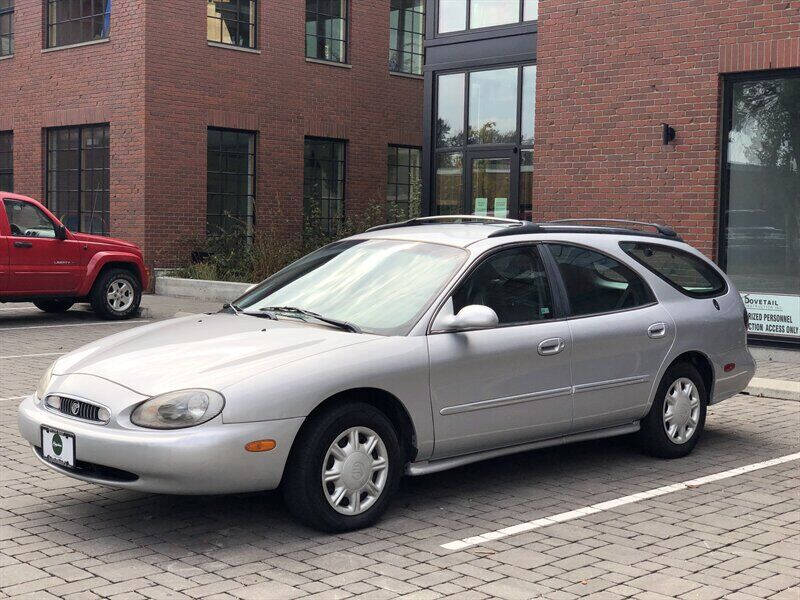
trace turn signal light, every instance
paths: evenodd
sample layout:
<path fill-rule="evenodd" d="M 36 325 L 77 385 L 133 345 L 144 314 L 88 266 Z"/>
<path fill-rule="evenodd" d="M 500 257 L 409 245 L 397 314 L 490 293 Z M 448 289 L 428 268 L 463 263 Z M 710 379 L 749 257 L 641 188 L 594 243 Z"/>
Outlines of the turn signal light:
<path fill-rule="evenodd" d="M 273 450 L 277 446 L 275 440 L 268 439 L 266 440 L 261 440 L 253 441 L 245 445 L 245 449 L 249 452 L 264 452 Z"/>

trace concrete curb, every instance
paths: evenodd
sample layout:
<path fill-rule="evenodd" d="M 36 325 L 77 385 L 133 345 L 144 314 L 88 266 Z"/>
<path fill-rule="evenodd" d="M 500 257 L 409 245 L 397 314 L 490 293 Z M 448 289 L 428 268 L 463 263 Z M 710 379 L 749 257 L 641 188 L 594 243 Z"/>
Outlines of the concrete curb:
<path fill-rule="evenodd" d="M 155 295 L 191 298 L 214 302 L 230 302 L 245 293 L 253 285 L 246 283 L 200 280 L 170 277 L 156 277 L 155 284 Z"/>
<path fill-rule="evenodd" d="M 800 382 L 785 380 L 758 378 L 753 378 L 745 392 L 750 395 L 760 397 L 796 401 L 800 401 Z"/>

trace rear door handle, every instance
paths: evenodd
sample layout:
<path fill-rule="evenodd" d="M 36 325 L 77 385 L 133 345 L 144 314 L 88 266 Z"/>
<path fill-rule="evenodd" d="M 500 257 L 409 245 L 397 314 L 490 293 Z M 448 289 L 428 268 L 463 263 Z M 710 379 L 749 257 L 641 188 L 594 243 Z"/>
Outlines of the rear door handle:
<path fill-rule="evenodd" d="M 652 339 L 657 339 L 662 338 L 666 335 L 667 331 L 667 327 L 665 323 L 655 323 L 650 326 L 647 331 L 647 335 Z"/>
<path fill-rule="evenodd" d="M 539 343 L 538 348 L 538 353 L 543 356 L 554 355 L 564 351 L 566 344 L 562 338 L 550 338 Z"/>
<path fill-rule="evenodd" d="M 34 245 L 31 242 L 15 241 L 13 245 L 18 248 L 30 248 Z"/>

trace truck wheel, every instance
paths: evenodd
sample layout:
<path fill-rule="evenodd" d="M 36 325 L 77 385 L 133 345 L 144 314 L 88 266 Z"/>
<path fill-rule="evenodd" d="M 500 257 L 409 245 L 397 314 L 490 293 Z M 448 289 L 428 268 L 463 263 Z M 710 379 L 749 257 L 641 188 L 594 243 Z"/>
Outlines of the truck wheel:
<path fill-rule="evenodd" d="M 337 406 L 312 418 L 294 442 L 290 458 L 287 463 L 281 488 L 287 508 L 297 519 L 314 528 L 330 532 L 348 531 L 367 527 L 376 522 L 386 509 L 398 486 L 404 461 L 395 429 L 385 414 L 369 404 L 353 402 Z"/>
<path fill-rule="evenodd" d="M 100 316 L 106 319 L 115 320 L 126 319 L 136 314 L 140 305 L 142 289 L 139 280 L 128 271 L 121 269 L 110 269 L 101 273 L 94 285 L 91 294 L 91 304 L 94 311 Z"/>
<path fill-rule="evenodd" d="M 34 305 L 41 310 L 47 313 L 62 313 L 67 311 L 73 306 L 74 302 L 67 300 L 42 300 L 34 302 Z"/>
<path fill-rule="evenodd" d="M 640 438 L 644 451 L 651 455 L 662 458 L 676 458 L 688 455 L 693 449 L 701 436 L 704 428 L 708 398 L 703 380 L 695 367 L 688 363 L 677 363 L 668 368 L 660 383 L 650 411 L 641 423 Z"/>

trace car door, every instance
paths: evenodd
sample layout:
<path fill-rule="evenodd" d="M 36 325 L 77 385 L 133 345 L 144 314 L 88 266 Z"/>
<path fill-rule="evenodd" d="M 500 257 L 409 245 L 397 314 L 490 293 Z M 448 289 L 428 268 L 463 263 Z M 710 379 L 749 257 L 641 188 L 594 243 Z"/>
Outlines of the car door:
<path fill-rule="evenodd" d="M 546 244 L 561 276 L 562 291 L 568 299 L 570 315 L 568 320 L 572 341 L 572 351 L 574 404 L 573 433 L 629 423 L 641 418 L 648 404 L 653 381 L 675 338 L 675 325 L 668 312 L 658 303 L 646 282 L 630 268 L 610 256 L 590 248 L 568 244 Z"/>
<path fill-rule="evenodd" d="M 76 293 L 79 285 L 81 269 L 80 260 L 80 244 L 72 239 L 61 240 L 56 238 L 56 225 L 44 211 L 34 204 L 23 200 L 7 198 L 3 201 L 8 222 L 10 235 L 6 242 L 9 254 L 9 262 L 8 293 L 12 295 L 36 295 L 40 294 L 55 295 Z"/>
<path fill-rule="evenodd" d="M 490 253 L 477 264 L 460 283 L 439 313 L 456 314 L 463 306 L 482 305 L 492 308 L 498 315 L 499 325 L 491 329 L 456 332 L 439 332 L 432 330 L 428 337 L 430 361 L 430 379 L 435 435 L 434 457 L 439 458 L 559 436 L 569 431 L 572 415 L 570 368 L 571 344 L 569 326 L 556 309 L 550 285 L 537 245 L 528 244 L 504 248 Z"/>

